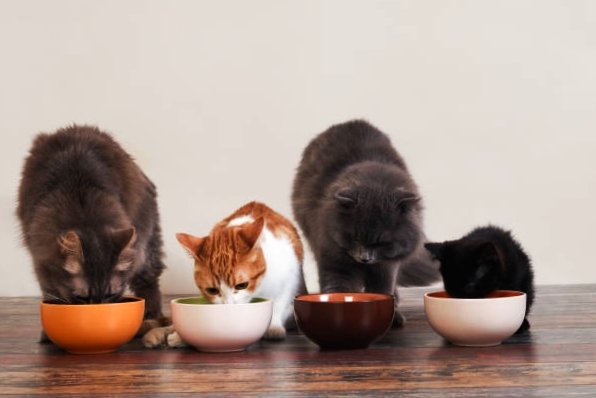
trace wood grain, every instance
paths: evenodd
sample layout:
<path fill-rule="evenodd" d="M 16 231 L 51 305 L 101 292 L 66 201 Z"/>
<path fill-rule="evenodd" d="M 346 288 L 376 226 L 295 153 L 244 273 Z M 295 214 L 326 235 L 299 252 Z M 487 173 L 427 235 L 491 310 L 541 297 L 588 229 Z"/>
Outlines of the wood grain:
<path fill-rule="evenodd" d="M 367 350 L 321 351 L 303 336 L 293 331 L 284 342 L 261 342 L 240 353 L 218 354 L 200 353 L 190 348 L 170 350 L 146 350 L 136 339 L 114 354 L 82 356 L 67 354 L 55 346 L 36 343 L 40 332 L 37 298 L 0 298 L 0 394 L 15 396 L 115 396 L 124 397 L 147 396 L 193 396 L 200 392 L 211 396 L 330 396 L 471 397 L 479 396 L 498 397 L 560 397 L 565 396 L 596 397 L 596 285 L 538 287 L 535 306 L 530 317 L 532 328 L 529 334 L 515 336 L 499 346 L 487 348 L 466 348 L 449 345 L 431 330 L 424 317 L 422 295 L 431 289 L 402 289 L 402 309 L 408 320 L 404 328 L 393 330 Z"/>

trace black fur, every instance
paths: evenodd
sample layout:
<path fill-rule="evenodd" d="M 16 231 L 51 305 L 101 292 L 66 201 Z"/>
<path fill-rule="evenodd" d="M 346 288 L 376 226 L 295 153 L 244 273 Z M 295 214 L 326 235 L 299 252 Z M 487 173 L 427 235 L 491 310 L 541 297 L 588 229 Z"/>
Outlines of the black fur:
<path fill-rule="evenodd" d="M 525 331 L 530 327 L 527 316 L 534 300 L 533 273 L 530 260 L 519 243 L 512 237 L 511 233 L 495 226 L 487 226 L 475 229 L 460 239 L 441 243 L 428 243 L 424 245 L 441 264 L 440 269 L 446 290 L 451 296 L 459 298 L 478 298 L 485 297 L 494 290 L 513 290 L 525 292 L 527 296 L 526 318 L 517 333 Z"/>

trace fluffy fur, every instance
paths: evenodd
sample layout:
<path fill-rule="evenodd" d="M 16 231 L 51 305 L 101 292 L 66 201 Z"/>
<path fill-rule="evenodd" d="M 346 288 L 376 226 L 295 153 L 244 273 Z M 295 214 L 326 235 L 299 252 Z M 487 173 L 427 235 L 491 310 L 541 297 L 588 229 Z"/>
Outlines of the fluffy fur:
<path fill-rule="evenodd" d="M 393 147 L 387 136 L 365 121 L 357 120 L 333 126 L 312 140 L 304 151 L 293 186 L 292 202 L 295 217 L 312 250 L 318 267 L 321 292 L 362 291 L 395 294 L 401 264 L 405 266 L 401 272 L 405 272 L 409 261 L 411 267 L 406 274 L 407 284 L 429 283 L 439 278 L 436 266 L 422 247 L 424 237 L 422 229 L 422 208 L 420 195 L 404 161 Z M 396 322 L 401 324 L 402 317 L 396 312 Z"/>
<path fill-rule="evenodd" d="M 454 297 L 463 298 L 478 298 L 485 297 L 491 292 L 498 289 L 524 291 L 527 295 L 526 318 L 517 333 L 527 330 L 530 326 L 527 317 L 534 299 L 533 274 L 529 258 L 520 245 L 512 236 L 510 232 L 494 226 L 487 226 L 475 229 L 460 239 L 441 243 L 427 243 L 425 246 L 440 263 L 440 269 L 447 292 Z"/>
<path fill-rule="evenodd" d="M 117 301 L 129 286 L 138 296 L 146 299 L 145 319 L 156 319 L 162 316 L 158 279 L 164 268 L 162 261 L 162 247 L 155 187 L 123 149 L 108 135 L 94 127 L 74 125 L 51 134 L 40 134 L 35 140 L 24 165 L 18 196 L 17 215 L 21 223 L 23 240 L 32 257 L 35 271 L 44 299 L 67 303 L 97 303 Z"/>
<path fill-rule="evenodd" d="M 285 323 L 293 318 L 293 300 L 296 294 L 306 291 L 302 273 L 303 250 L 299 236 L 294 226 L 285 218 L 262 203 L 252 202 L 242 207 L 216 225 L 208 236 L 199 238 L 185 233 L 176 234 L 178 240 L 194 260 L 194 275 L 196 284 L 202 294 L 213 303 L 246 303 L 255 297 L 266 297 L 273 300 L 273 311 L 272 320 L 265 337 L 269 339 L 284 339 L 286 334 Z M 160 328 L 144 341 L 150 347 L 165 344 L 172 346 L 178 346 L 181 340 L 174 333 L 173 328 Z"/>

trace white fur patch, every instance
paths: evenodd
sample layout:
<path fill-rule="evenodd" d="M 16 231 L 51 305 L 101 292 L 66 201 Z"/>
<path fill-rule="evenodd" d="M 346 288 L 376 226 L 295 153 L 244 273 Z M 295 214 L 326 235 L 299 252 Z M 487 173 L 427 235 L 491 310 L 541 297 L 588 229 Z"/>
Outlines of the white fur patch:
<path fill-rule="evenodd" d="M 277 237 L 265 226 L 260 237 L 260 245 L 264 255 L 267 266 L 265 274 L 259 286 L 253 294 L 254 297 L 266 297 L 274 300 L 273 314 L 271 324 L 271 328 L 282 327 L 284 320 L 291 314 L 293 301 L 299 286 L 301 265 L 297 257 L 289 237 L 285 236 Z"/>
<path fill-rule="evenodd" d="M 251 296 L 246 289 L 237 291 L 232 287 L 228 286 L 226 282 L 220 280 L 220 295 L 215 297 L 214 303 L 235 304 L 241 303 L 245 303 L 250 302 Z"/>
<path fill-rule="evenodd" d="M 276 237 L 267 227 L 264 228 L 260 238 L 260 246 L 263 252 L 267 266 L 265 275 L 256 293 L 257 295 L 262 295 L 273 298 L 283 291 L 286 291 L 288 287 L 286 284 L 298 279 L 300 264 L 297 257 L 290 239 L 286 236 Z"/>
<path fill-rule="evenodd" d="M 254 220 L 253 216 L 248 215 L 244 215 L 233 219 L 229 221 L 230 222 L 226 225 L 229 227 L 237 226 L 253 222 Z"/>

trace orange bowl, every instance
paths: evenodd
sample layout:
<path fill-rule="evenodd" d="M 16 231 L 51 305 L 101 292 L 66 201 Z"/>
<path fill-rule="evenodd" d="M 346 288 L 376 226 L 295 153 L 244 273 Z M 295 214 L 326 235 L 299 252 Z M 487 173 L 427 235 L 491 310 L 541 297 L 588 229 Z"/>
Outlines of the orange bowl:
<path fill-rule="evenodd" d="M 121 346 L 131 340 L 139 329 L 143 320 L 145 300 L 137 297 L 125 297 L 122 302 L 101 304 L 58 304 L 42 302 L 40 306 L 41 319 L 44 331 L 50 340 L 58 346 L 71 353 L 82 354 L 92 354 L 113 352 Z"/>

